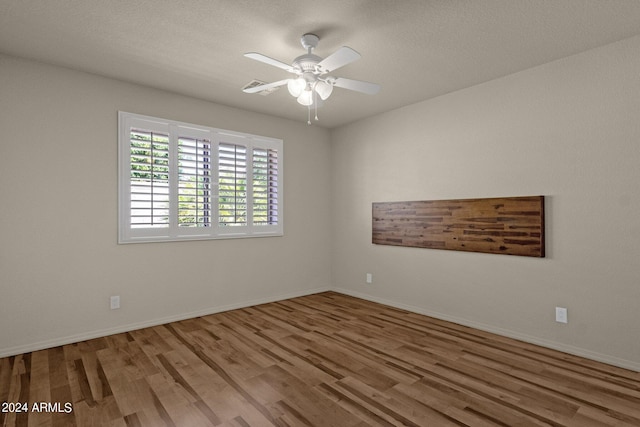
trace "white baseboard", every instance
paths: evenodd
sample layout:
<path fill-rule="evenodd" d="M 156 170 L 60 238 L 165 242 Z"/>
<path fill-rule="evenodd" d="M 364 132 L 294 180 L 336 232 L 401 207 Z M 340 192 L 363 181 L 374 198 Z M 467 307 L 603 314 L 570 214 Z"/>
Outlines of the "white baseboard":
<path fill-rule="evenodd" d="M 0 358 L 46 349 L 111 335 L 169 323 L 232 310 L 242 308 L 299 297 L 315 294 L 332 290 L 331 286 L 308 290 L 298 291 L 265 298 L 240 302 L 217 307 L 213 307 L 186 313 L 131 324 L 121 325 L 116 327 L 97 330 L 79 334 L 62 337 L 58 337 L 51 339 L 8 348 L 0 348 Z"/>
<path fill-rule="evenodd" d="M 0 357 L 6 357 L 45 349 L 111 335 L 188 319 L 278 301 L 315 294 L 321 292 L 332 291 L 424 315 L 508 337 L 604 363 L 635 371 L 640 373 L 640 363 L 552 341 L 547 340 L 513 331 L 496 327 L 398 302 L 376 297 L 347 289 L 325 287 L 293 292 L 265 298 L 251 300 L 184 313 L 152 320 L 92 331 L 84 333 L 51 339 L 8 348 L 0 348 Z"/>
<path fill-rule="evenodd" d="M 415 313 L 424 315 L 466 326 L 514 339 L 574 355 L 615 366 L 635 371 L 640 373 L 640 363 L 634 361 L 623 359 L 581 348 L 543 339 L 514 331 L 500 328 L 445 314 L 398 302 L 376 297 L 347 289 L 341 288 L 333 288 L 332 291 L 401 309 Z"/>

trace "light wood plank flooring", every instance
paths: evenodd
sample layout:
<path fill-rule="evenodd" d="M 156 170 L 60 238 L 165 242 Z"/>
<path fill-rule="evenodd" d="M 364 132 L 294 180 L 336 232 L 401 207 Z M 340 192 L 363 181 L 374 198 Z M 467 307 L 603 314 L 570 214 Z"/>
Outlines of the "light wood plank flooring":
<path fill-rule="evenodd" d="M 28 402 L 28 412 L 0 412 L 0 426 L 329 426 L 333 427 L 366 426 L 640 426 L 640 374 L 435 319 L 335 293 L 329 292 L 187 320 L 16 356 L 0 359 L 0 402 L 9 410 L 9 403 Z"/>

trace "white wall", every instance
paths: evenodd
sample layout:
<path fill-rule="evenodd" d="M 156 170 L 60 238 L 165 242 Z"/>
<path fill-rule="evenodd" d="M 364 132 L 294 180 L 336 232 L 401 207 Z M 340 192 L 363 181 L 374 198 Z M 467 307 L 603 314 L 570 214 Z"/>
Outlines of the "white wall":
<path fill-rule="evenodd" d="M 330 285 L 330 146 L 329 131 L 300 122 L 278 119 L 84 73 L 0 55 L 0 315 L 0 356 L 183 317 L 328 289 Z M 284 200 L 285 236 L 273 238 L 117 245 L 117 110 L 125 111 L 284 139 Z M 121 310 L 109 310 L 109 295 L 121 295 Z"/>
<path fill-rule="evenodd" d="M 640 370 L 640 55 L 639 36 L 339 128 L 332 132 L 333 202 L 333 284 L 344 292 L 425 313 Z M 513 196 L 546 195 L 547 255 L 545 259 L 371 245 L 371 202 Z M 565 325 L 554 322 L 555 306 L 568 307 L 569 323 Z M 373 284 L 365 285 L 365 273 L 373 273 Z"/>

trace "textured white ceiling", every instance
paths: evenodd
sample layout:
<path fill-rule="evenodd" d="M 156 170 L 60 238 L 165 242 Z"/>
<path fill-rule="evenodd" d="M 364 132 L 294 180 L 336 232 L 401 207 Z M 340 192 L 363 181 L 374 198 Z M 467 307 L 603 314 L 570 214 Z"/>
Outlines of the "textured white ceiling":
<path fill-rule="evenodd" d="M 296 103 L 285 88 L 267 96 L 245 94 L 240 89 L 253 78 L 269 82 L 289 77 L 285 71 L 245 58 L 242 53 L 256 51 L 288 63 L 304 52 L 299 41 L 301 34 L 312 31 L 321 38 L 316 54 L 325 57 L 344 44 L 362 53 L 362 58 L 332 74 L 381 84 L 382 92 L 373 96 L 337 89 L 319 112 L 319 126 L 333 127 L 490 80 L 586 50 L 640 34 L 640 1 L 632 0 L 239 0 L 0 0 L 0 52 L 50 63 L 176 92 L 222 104 L 302 121 L 306 121 L 306 109 Z"/>

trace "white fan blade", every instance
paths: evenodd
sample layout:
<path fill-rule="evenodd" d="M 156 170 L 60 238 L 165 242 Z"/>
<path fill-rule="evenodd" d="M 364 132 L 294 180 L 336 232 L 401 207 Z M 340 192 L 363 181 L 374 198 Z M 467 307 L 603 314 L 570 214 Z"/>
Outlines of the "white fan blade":
<path fill-rule="evenodd" d="M 327 73 L 331 72 L 352 62 L 360 58 L 361 56 L 359 53 L 349 47 L 343 46 L 335 52 L 323 60 L 317 65 L 319 70 L 323 73 Z"/>
<path fill-rule="evenodd" d="M 373 83 L 343 78 L 336 78 L 331 80 L 333 85 L 342 88 L 346 89 L 360 92 L 371 95 L 378 93 L 380 89 L 380 85 Z"/>
<path fill-rule="evenodd" d="M 291 79 L 287 79 L 275 82 L 261 85 L 245 89 L 243 89 L 243 92 L 248 93 L 256 93 L 275 87 L 286 85 L 289 81 Z"/>
<path fill-rule="evenodd" d="M 275 59 L 269 57 L 259 53 L 254 52 L 244 53 L 245 57 L 252 59 L 280 68 L 289 72 L 294 72 L 294 68 L 290 65 Z"/>

